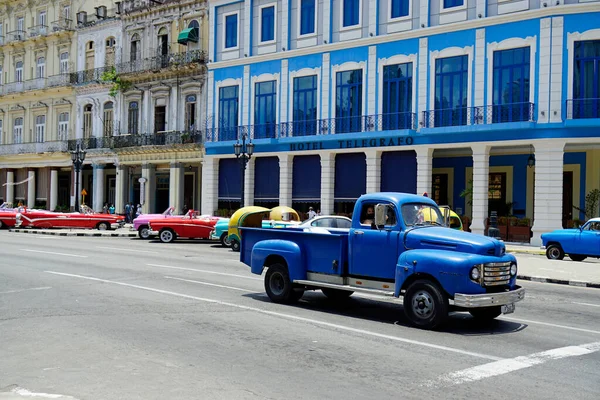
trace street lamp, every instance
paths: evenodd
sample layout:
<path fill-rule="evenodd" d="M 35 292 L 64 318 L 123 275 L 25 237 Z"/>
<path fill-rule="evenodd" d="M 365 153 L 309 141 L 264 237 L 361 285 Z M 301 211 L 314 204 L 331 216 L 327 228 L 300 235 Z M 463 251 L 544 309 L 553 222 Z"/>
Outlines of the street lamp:
<path fill-rule="evenodd" d="M 79 213 L 79 174 L 82 168 L 83 163 L 86 155 L 86 151 L 81 148 L 81 144 L 78 142 L 75 151 L 71 151 L 71 157 L 75 170 L 75 177 L 76 181 L 75 186 L 75 211 Z"/>
<path fill-rule="evenodd" d="M 241 174 L 241 187 L 240 208 L 244 207 L 245 187 L 245 173 L 246 167 L 253 153 L 254 149 L 254 144 L 251 142 L 246 143 L 247 138 L 247 134 L 245 132 L 242 136 L 242 141 L 240 144 L 239 140 L 233 145 L 235 154 L 240 164 Z"/>

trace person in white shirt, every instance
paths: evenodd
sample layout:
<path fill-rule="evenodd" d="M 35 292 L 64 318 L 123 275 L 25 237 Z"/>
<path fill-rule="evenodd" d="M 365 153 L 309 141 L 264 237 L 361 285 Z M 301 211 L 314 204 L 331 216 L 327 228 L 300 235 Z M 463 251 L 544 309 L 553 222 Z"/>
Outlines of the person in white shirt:
<path fill-rule="evenodd" d="M 308 216 L 308 218 L 309 220 L 315 218 L 317 214 L 316 213 L 313 208 L 314 207 L 309 207 Z"/>

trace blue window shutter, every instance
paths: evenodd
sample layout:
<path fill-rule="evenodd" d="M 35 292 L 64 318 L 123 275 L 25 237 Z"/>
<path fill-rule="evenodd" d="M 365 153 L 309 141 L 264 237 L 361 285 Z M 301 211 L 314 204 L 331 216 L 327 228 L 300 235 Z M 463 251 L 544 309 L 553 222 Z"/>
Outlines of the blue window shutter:
<path fill-rule="evenodd" d="M 362 83 L 363 70 L 355 70 L 338 72 L 336 76 L 336 108 L 335 133 L 361 132 L 362 128 L 362 99 L 363 81 Z"/>
<path fill-rule="evenodd" d="M 238 18 L 237 14 L 226 16 L 225 21 L 225 47 L 228 48 L 236 47 L 238 44 L 238 37 L 237 33 L 238 27 Z"/>
<path fill-rule="evenodd" d="M 255 177 L 254 196 L 255 200 L 279 201 L 279 196 L 280 170 L 278 157 L 258 157 L 255 161 Z"/>
<path fill-rule="evenodd" d="M 293 85 L 293 136 L 317 135 L 317 75 L 294 78 Z"/>
<path fill-rule="evenodd" d="M 276 89 L 276 81 L 268 81 L 264 82 L 256 82 L 255 87 L 254 137 L 254 139 L 265 138 L 276 139 L 276 130 L 277 126 L 276 115 L 276 106 L 277 102 Z"/>
<path fill-rule="evenodd" d="M 582 118 L 600 118 L 600 40 L 575 41 L 574 48 L 575 52 L 574 63 L 573 91 L 572 117 L 577 119 Z"/>
<path fill-rule="evenodd" d="M 437 59 L 435 67 L 435 126 L 459 126 L 467 124 L 468 68 L 468 55 L 459 56 Z"/>
<path fill-rule="evenodd" d="M 320 201 L 321 185 L 321 173 L 320 156 L 316 155 L 312 155 L 308 156 L 295 156 L 293 159 L 293 173 L 292 194 L 292 198 L 294 201 L 303 200 L 309 200 Z"/>
<path fill-rule="evenodd" d="M 337 154 L 335 160 L 335 180 L 334 197 L 336 201 L 355 200 L 362 195 L 366 193 L 366 157 L 365 153 L 351 153 L 349 154 Z"/>
<path fill-rule="evenodd" d="M 344 27 L 357 25 L 359 22 L 359 12 L 360 0 L 343 0 L 343 25 Z"/>
<path fill-rule="evenodd" d="M 383 89 L 383 107 L 382 114 L 383 130 L 408 129 L 412 129 L 412 63 L 406 63 L 402 64 L 384 66 Z"/>
<path fill-rule="evenodd" d="M 263 42 L 270 41 L 274 40 L 275 20 L 275 7 L 273 6 L 262 8 L 261 15 L 261 41 Z"/>
<path fill-rule="evenodd" d="M 300 24 L 300 35 L 310 34 L 315 32 L 315 4 L 316 0 L 301 0 L 301 6 L 300 13 L 301 11 Z"/>
<path fill-rule="evenodd" d="M 381 159 L 381 192 L 393 192 L 416 193 L 417 181 L 417 172 L 416 153 L 413 151 L 399 151 L 395 152 L 383 152 Z"/>
<path fill-rule="evenodd" d="M 240 200 L 241 190 L 241 174 L 240 165 L 237 159 L 221 159 L 219 162 L 219 187 L 218 194 L 219 200 Z"/>
<path fill-rule="evenodd" d="M 238 116 L 239 108 L 239 86 L 219 87 L 219 115 L 218 126 L 219 132 L 218 137 L 218 141 L 237 140 L 238 139 L 237 135 L 239 115 Z"/>

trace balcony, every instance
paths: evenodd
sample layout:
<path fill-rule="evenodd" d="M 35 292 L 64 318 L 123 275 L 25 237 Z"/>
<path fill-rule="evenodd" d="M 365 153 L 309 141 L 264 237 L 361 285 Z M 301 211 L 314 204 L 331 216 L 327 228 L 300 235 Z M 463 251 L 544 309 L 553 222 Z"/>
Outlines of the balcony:
<path fill-rule="evenodd" d="M 26 32 L 22 30 L 14 30 L 16 31 L 7 32 L 6 41 L 6 43 L 8 43 L 26 40 L 27 39 Z"/>
<path fill-rule="evenodd" d="M 40 90 L 45 88 L 46 86 L 46 78 L 38 78 L 34 79 L 28 80 L 24 82 L 23 90 L 27 91 L 30 90 Z"/>
<path fill-rule="evenodd" d="M 203 143 L 203 136 L 201 131 L 170 131 L 168 132 L 149 134 L 125 134 L 112 137 L 114 149 L 147 146 L 158 146 L 181 145 L 190 144 L 197 145 Z"/>
<path fill-rule="evenodd" d="M 150 71 L 158 71 L 162 69 L 173 68 L 194 63 L 203 64 L 206 62 L 206 53 L 201 50 L 192 50 L 187 52 L 177 53 L 173 53 L 142 59 L 121 63 L 116 68 L 118 73 L 125 74 L 136 73 Z"/>
<path fill-rule="evenodd" d="M 600 118 L 600 98 L 586 98 L 584 99 L 575 99 L 567 100 L 567 119 L 581 119 Z"/>
<path fill-rule="evenodd" d="M 30 28 L 29 29 L 29 37 L 32 38 L 47 35 L 48 31 L 48 26 L 44 25 L 37 25 Z"/>
<path fill-rule="evenodd" d="M 73 30 L 72 26 L 73 26 L 72 20 L 70 19 L 63 18 L 52 22 L 52 31 L 54 32 L 67 31 Z"/>
<path fill-rule="evenodd" d="M 133 13 L 139 11 L 147 10 L 153 7 L 156 7 L 173 2 L 180 1 L 178 0 L 165 0 L 161 1 L 151 0 L 125 0 L 120 5 L 121 9 L 121 13 L 128 14 Z"/>
<path fill-rule="evenodd" d="M 75 150 L 78 143 L 83 149 L 89 150 L 108 149 L 112 149 L 114 146 L 114 137 L 93 137 L 89 138 L 70 140 L 68 142 L 68 151 Z"/>
<path fill-rule="evenodd" d="M 4 94 L 9 94 L 13 93 L 22 92 L 24 89 L 24 82 L 12 82 L 4 85 Z"/>
<path fill-rule="evenodd" d="M 65 74 L 60 74 L 51 76 L 47 78 L 46 79 L 46 83 L 47 87 L 56 87 L 67 86 L 71 84 L 71 74 L 67 73 L 63 73 Z"/>
<path fill-rule="evenodd" d="M 82 71 L 75 72 L 70 74 L 70 80 L 72 84 L 79 85 L 94 83 L 102 83 L 102 76 L 106 71 L 111 71 L 113 67 L 99 67 L 101 68 L 90 69 Z"/>
<path fill-rule="evenodd" d="M 46 153 L 63 152 L 67 152 L 67 141 L 49 141 L 47 142 L 34 142 L 15 144 L 10 144 L 0 145 L 0 155 L 36 154 Z"/>
<path fill-rule="evenodd" d="M 206 140 L 210 142 L 231 141 L 237 140 L 245 134 L 252 139 L 275 139 L 291 137 L 299 137 L 348 133 L 355 132 L 372 132 L 398 130 L 416 130 L 416 114 L 411 112 L 401 112 L 403 113 L 385 114 L 316 120 L 305 120 L 279 123 L 233 127 L 226 127 L 208 128 Z"/>
<path fill-rule="evenodd" d="M 517 122 L 535 122 L 534 107 L 534 103 L 513 103 L 509 104 L 471 107 L 461 107 L 424 111 L 422 124 L 424 128 L 444 127 L 489 124 Z"/>

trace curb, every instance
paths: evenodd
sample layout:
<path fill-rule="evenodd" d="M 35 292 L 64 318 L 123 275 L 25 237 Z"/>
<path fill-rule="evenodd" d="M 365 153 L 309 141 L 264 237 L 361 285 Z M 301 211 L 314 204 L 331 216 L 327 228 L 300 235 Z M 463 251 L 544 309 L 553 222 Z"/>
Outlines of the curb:
<path fill-rule="evenodd" d="M 111 232 L 107 233 L 93 232 L 67 232 L 44 230 L 18 229 L 9 229 L 9 232 L 19 233 L 34 234 L 49 235 L 58 236 L 81 237 L 128 237 L 130 238 L 137 237 L 137 233 L 115 233 Z"/>
<path fill-rule="evenodd" d="M 585 281 L 571 280 L 559 279 L 544 277 L 527 276 L 523 275 L 517 275 L 517 279 L 525 280 L 535 282 L 544 283 L 548 283 L 566 285 L 580 287 L 596 288 L 600 289 L 600 283 L 584 282 Z"/>
<path fill-rule="evenodd" d="M 506 251 L 507 253 L 520 254 L 539 255 L 545 255 L 545 252 L 542 250 L 528 250 L 522 249 L 524 250 L 518 249 L 511 249 L 507 248 Z"/>

